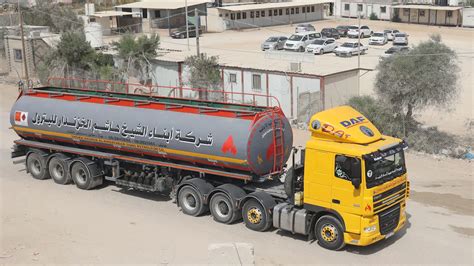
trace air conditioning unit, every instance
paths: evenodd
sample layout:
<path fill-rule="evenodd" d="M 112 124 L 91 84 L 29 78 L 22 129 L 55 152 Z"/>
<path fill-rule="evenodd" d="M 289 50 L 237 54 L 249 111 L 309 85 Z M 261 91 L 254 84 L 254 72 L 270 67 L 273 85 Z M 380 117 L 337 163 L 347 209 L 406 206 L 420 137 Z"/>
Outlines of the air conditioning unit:
<path fill-rule="evenodd" d="M 293 72 L 301 72 L 301 63 L 297 63 L 293 62 L 291 63 L 290 64 L 290 71 Z"/>

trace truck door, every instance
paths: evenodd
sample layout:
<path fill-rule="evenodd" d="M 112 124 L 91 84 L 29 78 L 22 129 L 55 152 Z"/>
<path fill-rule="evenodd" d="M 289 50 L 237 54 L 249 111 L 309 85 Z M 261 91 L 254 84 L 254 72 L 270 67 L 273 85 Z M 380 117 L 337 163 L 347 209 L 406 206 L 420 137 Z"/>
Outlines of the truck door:
<path fill-rule="evenodd" d="M 346 226 L 346 231 L 356 233 L 360 233 L 360 213 L 361 215 L 363 189 L 361 185 L 361 161 L 359 158 L 344 156 L 346 155 L 335 155 L 333 176 L 332 189 L 332 209 L 336 210 L 344 218 Z"/>

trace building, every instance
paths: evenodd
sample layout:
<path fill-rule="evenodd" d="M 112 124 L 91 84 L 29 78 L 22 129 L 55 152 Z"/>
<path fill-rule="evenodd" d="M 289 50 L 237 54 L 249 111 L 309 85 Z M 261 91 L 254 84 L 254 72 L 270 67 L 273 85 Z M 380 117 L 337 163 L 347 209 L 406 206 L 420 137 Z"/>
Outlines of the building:
<path fill-rule="evenodd" d="M 142 29 L 142 20 L 140 16 L 135 16 L 133 12 L 128 12 L 109 10 L 111 11 L 105 11 L 95 12 L 89 15 L 88 23 L 93 22 L 99 23 L 101 26 L 103 35 L 110 35 L 114 33 L 118 33 L 126 31 L 136 33 L 140 33 Z"/>
<path fill-rule="evenodd" d="M 26 56 L 29 74 L 33 75 L 37 72 L 37 68 L 49 51 L 51 47 L 56 45 L 59 40 L 59 35 L 51 34 L 48 27 L 44 26 L 24 26 L 25 38 L 25 55 L 23 54 L 22 47 L 22 42 L 18 26 L 7 27 L 8 32 L 3 41 L 8 68 L 9 75 L 17 77 L 24 77 L 24 64 L 23 57 Z"/>
<path fill-rule="evenodd" d="M 208 22 L 208 31 L 213 32 L 222 32 L 231 29 L 238 29 L 253 28 L 296 23 L 320 20 L 325 17 L 325 10 L 327 10 L 332 0 L 296 0 L 298 1 L 271 3 L 232 5 L 209 9 Z"/>
<path fill-rule="evenodd" d="M 155 29 L 164 28 L 170 29 L 180 27 L 186 25 L 185 6 L 185 0 L 144 0 L 144 1 L 115 6 L 115 10 L 125 12 L 137 13 L 141 16 L 143 32 L 150 32 Z M 188 0 L 187 5 L 189 16 L 194 16 L 196 8 L 198 11 L 200 16 L 206 16 L 207 12 L 207 3 L 212 1 L 210 0 Z"/>
<path fill-rule="evenodd" d="M 392 17 L 392 6 L 398 3 L 398 0 L 335 0 L 335 13 L 336 17 L 357 18 L 360 13 L 361 18 L 369 18 L 372 13 L 376 15 L 378 19 L 383 20 L 390 20 Z"/>
<path fill-rule="evenodd" d="M 394 15 L 399 17 L 401 22 L 422 24 L 431 25 L 454 26 L 461 26 L 463 21 L 462 16 L 462 7 L 454 6 L 442 6 L 420 5 L 397 5 L 392 7 Z"/>

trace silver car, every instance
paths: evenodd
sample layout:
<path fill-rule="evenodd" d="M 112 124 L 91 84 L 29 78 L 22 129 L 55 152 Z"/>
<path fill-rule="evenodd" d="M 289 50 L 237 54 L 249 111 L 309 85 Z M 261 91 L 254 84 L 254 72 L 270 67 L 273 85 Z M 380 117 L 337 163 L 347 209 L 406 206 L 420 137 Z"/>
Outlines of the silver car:
<path fill-rule="evenodd" d="M 405 33 L 397 33 L 394 35 L 393 44 L 396 45 L 408 45 L 408 35 Z"/>
<path fill-rule="evenodd" d="M 288 38 L 284 36 L 273 36 L 271 37 L 270 37 L 265 41 L 261 44 L 261 47 L 262 51 L 269 50 L 280 50 L 284 48 L 284 45 L 286 41 Z"/>
<path fill-rule="evenodd" d="M 400 32 L 398 31 L 400 30 L 392 29 L 387 29 L 383 31 L 387 34 L 387 36 L 389 41 L 393 41 L 394 37 L 395 34 Z"/>
<path fill-rule="evenodd" d="M 309 24 L 298 24 L 296 28 L 295 29 L 295 33 L 310 31 L 316 31 L 315 27 L 313 25 Z"/>

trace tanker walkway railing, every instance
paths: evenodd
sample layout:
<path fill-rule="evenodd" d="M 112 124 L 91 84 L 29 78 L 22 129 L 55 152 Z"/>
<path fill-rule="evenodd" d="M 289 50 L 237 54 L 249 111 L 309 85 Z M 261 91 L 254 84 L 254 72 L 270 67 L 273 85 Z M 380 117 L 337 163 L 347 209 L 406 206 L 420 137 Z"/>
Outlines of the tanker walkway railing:
<path fill-rule="evenodd" d="M 52 87 L 64 88 L 87 91 L 117 93 L 127 95 L 136 95 L 165 98 L 169 98 L 186 100 L 190 100 L 198 102 L 211 102 L 236 105 L 258 107 L 276 107 L 281 108 L 279 100 L 274 96 L 270 95 L 237 91 L 218 90 L 194 88 L 170 86 L 149 85 L 145 85 L 138 83 L 128 83 L 100 80 L 90 80 L 75 78 L 65 78 L 53 77 L 49 78 L 46 85 Z"/>

